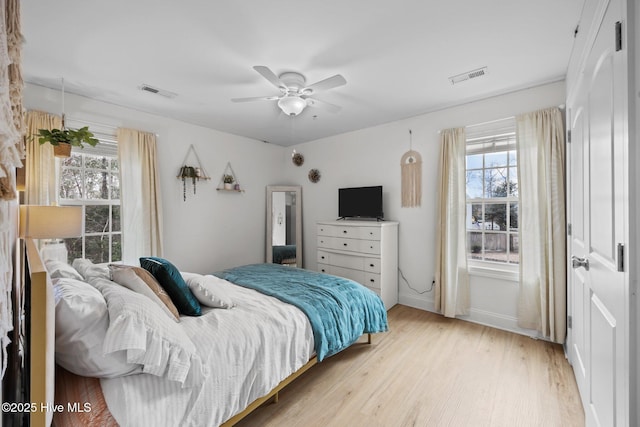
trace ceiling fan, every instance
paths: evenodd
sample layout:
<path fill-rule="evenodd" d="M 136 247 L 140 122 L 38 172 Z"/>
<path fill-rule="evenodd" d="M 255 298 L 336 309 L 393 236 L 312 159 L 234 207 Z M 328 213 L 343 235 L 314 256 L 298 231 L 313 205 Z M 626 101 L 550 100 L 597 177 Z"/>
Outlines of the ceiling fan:
<path fill-rule="evenodd" d="M 291 116 L 295 116 L 301 113 L 307 106 L 318 107 L 334 113 L 340 111 L 341 107 L 339 106 L 318 100 L 312 97 L 315 93 L 347 84 L 344 77 L 338 74 L 310 85 L 306 86 L 306 79 L 302 74 L 294 72 L 286 72 L 276 76 L 267 66 L 254 66 L 253 68 L 272 84 L 280 90 L 280 94 L 272 96 L 241 98 L 235 98 L 231 100 L 234 102 L 243 102 L 264 100 L 271 101 L 276 101 L 280 109 L 286 114 Z"/>

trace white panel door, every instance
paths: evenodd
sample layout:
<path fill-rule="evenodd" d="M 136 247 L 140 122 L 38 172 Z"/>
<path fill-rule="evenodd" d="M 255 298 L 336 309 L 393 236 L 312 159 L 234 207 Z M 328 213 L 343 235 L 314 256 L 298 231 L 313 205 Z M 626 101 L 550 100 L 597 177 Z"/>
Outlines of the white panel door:
<path fill-rule="evenodd" d="M 627 294 L 622 251 L 626 241 L 626 192 L 624 162 L 626 138 L 624 118 L 627 114 L 624 57 L 620 51 L 616 51 L 616 22 L 621 20 L 621 0 L 612 0 L 608 5 L 594 43 L 586 62 L 580 93 L 571 107 L 570 123 L 572 135 L 569 158 L 570 180 L 569 208 L 572 228 L 569 248 L 572 264 L 569 280 L 570 284 L 572 325 L 570 343 L 570 355 L 583 403 L 588 426 L 626 426 L 629 419 L 628 399 L 629 395 Z"/>

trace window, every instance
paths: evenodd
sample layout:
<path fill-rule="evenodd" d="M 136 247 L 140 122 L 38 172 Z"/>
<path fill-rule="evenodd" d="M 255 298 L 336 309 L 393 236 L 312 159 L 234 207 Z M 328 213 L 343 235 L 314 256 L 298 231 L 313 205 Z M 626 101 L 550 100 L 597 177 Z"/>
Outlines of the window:
<path fill-rule="evenodd" d="M 83 237 L 65 239 L 69 259 L 82 258 L 90 259 L 95 263 L 102 263 L 120 261 L 122 236 L 120 224 L 120 196 L 119 167 L 115 143 L 111 141 L 101 139 L 101 143 L 94 148 L 86 146 L 82 149 L 74 149 L 70 157 L 61 162 L 59 194 L 59 205 L 68 205 L 83 206 Z"/>
<path fill-rule="evenodd" d="M 472 129 L 467 132 L 466 171 L 466 192 L 467 256 L 469 260 L 484 262 L 507 264 L 519 264 L 518 219 L 518 189 L 517 162 L 515 138 L 515 125 L 511 119 L 494 123 L 481 129 Z"/>

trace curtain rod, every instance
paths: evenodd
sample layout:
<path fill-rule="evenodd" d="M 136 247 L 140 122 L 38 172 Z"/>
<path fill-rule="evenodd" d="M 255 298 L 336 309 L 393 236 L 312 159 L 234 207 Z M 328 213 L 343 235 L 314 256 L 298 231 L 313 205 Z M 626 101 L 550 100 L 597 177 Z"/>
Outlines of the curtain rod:
<path fill-rule="evenodd" d="M 103 123 L 86 120 L 82 119 L 78 119 L 73 117 L 67 117 L 67 120 L 73 121 L 89 125 L 99 126 L 107 129 L 114 130 L 113 135 L 116 135 L 117 130 L 123 126 L 117 126 L 110 124 Z M 152 133 L 157 137 L 161 136 L 157 133 L 149 132 Z M 99 132 L 95 132 L 91 131 L 94 133 L 101 133 Z M 104 135 L 108 134 L 102 133 L 100 134 Z"/>
<path fill-rule="evenodd" d="M 514 116 L 510 116 L 504 118 L 478 123 L 464 126 L 465 129 L 468 128 L 481 126 L 501 121 L 506 120 L 513 119 L 516 117 Z M 559 104 L 557 107 L 560 109 L 565 109 L 565 104 Z M 438 130 L 437 133 L 440 134 L 442 130 Z"/>
<path fill-rule="evenodd" d="M 67 120 L 84 123 L 84 124 L 98 126 L 117 131 L 118 127 L 111 124 L 96 122 L 83 119 L 76 118 L 67 116 Z"/>

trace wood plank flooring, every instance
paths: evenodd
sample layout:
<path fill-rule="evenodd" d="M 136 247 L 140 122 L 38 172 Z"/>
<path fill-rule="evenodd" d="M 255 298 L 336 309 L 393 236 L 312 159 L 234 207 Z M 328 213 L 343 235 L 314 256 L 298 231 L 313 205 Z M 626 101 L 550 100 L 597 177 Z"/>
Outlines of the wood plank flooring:
<path fill-rule="evenodd" d="M 351 427 L 452 426 L 559 427 L 584 426 L 584 414 L 572 370 L 565 357 L 561 346 L 515 334 L 403 306 L 397 305 L 389 311 L 390 332 L 373 335 L 373 344 L 358 344 L 316 365 L 282 391 L 278 403 L 265 404 L 239 423 L 238 427 L 260 426 Z"/>

